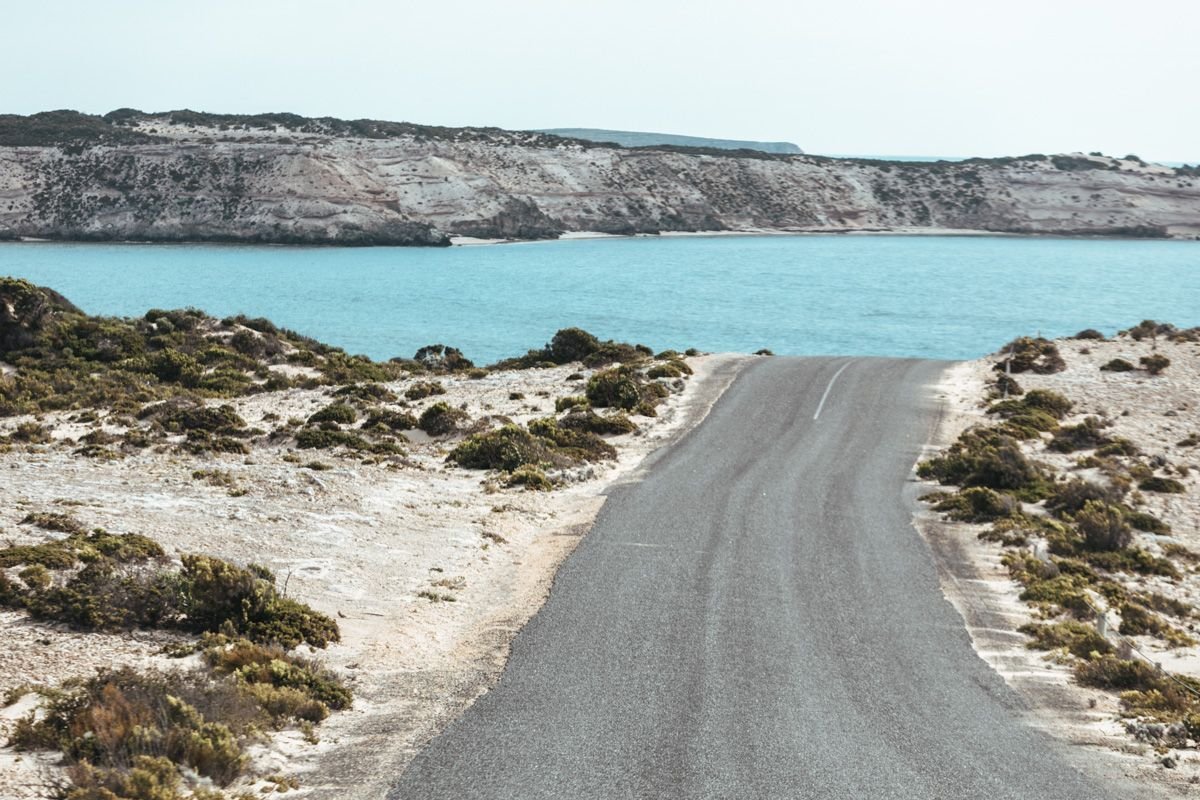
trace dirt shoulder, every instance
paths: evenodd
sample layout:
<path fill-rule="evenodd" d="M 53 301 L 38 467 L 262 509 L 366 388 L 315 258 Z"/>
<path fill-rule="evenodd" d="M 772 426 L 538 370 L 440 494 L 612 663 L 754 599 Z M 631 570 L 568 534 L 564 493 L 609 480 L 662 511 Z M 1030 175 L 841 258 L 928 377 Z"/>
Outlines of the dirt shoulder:
<path fill-rule="evenodd" d="M 1123 703 L 1119 692 L 1081 686 L 1073 673 L 1078 662 L 1060 650 L 1030 650 L 1031 637 L 1018 630 L 1023 625 L 1064 620 L 1020 597 L 1025 589 L 1004 561 L 1006 554 L 1023 551 L 1048 563 L 1057 562 L 1040 540 L 1009 546 L 988 539 L 994 523 L 954 521 L 924 505 L 915 522 L 934 553 L 944 593 L 963 616 L 977 651 L 1027 702 L 1027 722 L 1103 757 L 1089 761 L 1142 783 L 1150 793 L 1182 797 L 1200 778 L 1200 758 L 1191 739 L 1154 735 L 1164 727 Z M 1184 604 L 1191 612 L 1170 622 L 1178 631 L 1190 637 L 1197 628 L 1195 609 L 1200 596 L 1200 573 L 1188 553 L 1200 552 L 1200 494 L 1194 469 L 1200 465 L 1200 450 L 1188 438 L 1200 430 L 1200 344 L 1124 337 L 1108 341 L 1062 340 L 1055 342 L 1066 364 L 1060 373 L 1014 375 L 1023 390 L 1043 389 L 1063 394 L 1075 404 L 1060 425 L 1073 426 L 1091 416 L 1109 423 L 1103 430 L 1106 438 L 1132 442 L 1140 456 L 1122 461 L 1127 467 L 1139 460 L 1180 481 L 1184 491 L 1170 494 L 1133 490 L 1128 501 L 1132 509 L 1152 515 L 1171 527 L 1169 535 L 1135 530 L 1130 547 L 1176 564 L 1179 579 L 1117 571 L 1102 576 L 1131 596 L 1157 595 Z M 968 429 L 1002 421 L 986 413 L 988 392 L 993 391 L 1003 353 L 950 367 L 935 389 L 945 412 L 924 458 L 942 455 Z M 1200 649 L 1194 644 L 1179 646 L 1150 635 L 1125 635 L 1115 607 L 1108 615 L 1109 637 L 1120 656 L 1141 658 L 1128 650 L 1128 643 L 1172 674 L 1200 677 Z M 1077 479 L 1106 484 L 1105 474 L 1086 462 L 1090 451 L 1056 452 L 1048 447 L 1052 434 L 1045 433 L 1021 444 L 1021 451 L 1060 483 Z M 1124 372 L 1101 371 L 1100 367 L 1119 357 L 1135 365 L 1154 353 L 1170 358 L 1170 366 L 1157 376 L 1140 369 Z M 1042 503 L 1025 503 L 1023 511 L 1035 519 L 1046 513 Z M 949 489 L 927 481 L 923 493 Z"/>

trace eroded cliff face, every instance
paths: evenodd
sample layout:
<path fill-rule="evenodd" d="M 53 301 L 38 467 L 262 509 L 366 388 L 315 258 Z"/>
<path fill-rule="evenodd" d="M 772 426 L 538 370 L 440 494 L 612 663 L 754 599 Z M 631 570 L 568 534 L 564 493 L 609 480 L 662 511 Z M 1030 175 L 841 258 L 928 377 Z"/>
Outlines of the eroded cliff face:
<path fill-rule="evenodd" d="M 210 241 L 343 244 L 447 244 L 452 236 L 496 238 L 549 238 L 571 230 L 622 234 L 722 230 L 831 231 L 952 229 L 1028 233 L 1200 237 L 1200 173 L 1100 157 L 1034 157 L 939 164 L 879 162 L 758 153 L 605 147 L 535 134 L 484 131 L 402 134 L 372 139 L 284 129 L 223 129 L 147 117 L 133 125 L 154 135 L 151 142 L 0 147 L 0 236 L 85 240 Z"/>

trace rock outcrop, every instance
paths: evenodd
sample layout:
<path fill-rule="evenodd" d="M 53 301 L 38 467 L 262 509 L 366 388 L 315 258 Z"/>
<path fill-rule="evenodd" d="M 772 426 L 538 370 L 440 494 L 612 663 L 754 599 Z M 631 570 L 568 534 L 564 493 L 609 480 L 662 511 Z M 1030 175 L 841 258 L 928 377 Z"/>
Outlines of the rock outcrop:
<path fill-rule="evenodd" d="M 891 162 L 672 147 L 631 149 L 529 132 L 435 128 L 399 123 L 302 118 L 284 114 L 244 117 L 175 112 L 157 115 L 125 110 L 82 124 L 41 125 L 31 132 L 28 117 L 0 117 L 0 236 L 76 240 L 215 241 L 358 245 L 444 245 L 454 236 L 537 239 L 577 230 L 619 234 L 722 230 L 815 232 L 969 230 L 1013 233 L 1193 238 L 1200 236 L 1200 169 L 1153 166 L 1131 157 L 1037 155 L 958 162 Z"/>

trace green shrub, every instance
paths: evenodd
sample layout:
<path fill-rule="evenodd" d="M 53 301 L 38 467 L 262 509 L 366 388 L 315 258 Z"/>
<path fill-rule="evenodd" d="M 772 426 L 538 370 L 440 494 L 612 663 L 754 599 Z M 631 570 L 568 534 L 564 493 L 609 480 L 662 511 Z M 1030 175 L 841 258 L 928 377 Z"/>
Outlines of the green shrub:
<path fill-rule="evenodd" d="M 1093 416 L 1089 416 L 1077 425 L 1060 427 L 1048 445 L 1048 449 L 1058 452 L 1066 453 L 1086 449 L 1094 449 L 1110 443 L 1111 439 L 1103 432 L 1105 425 L 1101 420 Z"/>
<path fill-rule="evenodd" d="M 588 409 L 580 411 L 576 410 L 558 420 L 558 427 L 565 429 L 578 430 L 601 435 L 618 435 L 630 433 L 638 430 L 638 426 L 624 414 L 619 413 L 602 416 Z"/>
<path fill-rule="evenodd" d="M 1125 517 L 1130 526 L 1138 530 L 1161 535 L 1166 535 L 1171 533 L 1171 527 L 1166 523 L 1149 513 L 1138 511 L 1126 511 Z"/>
<path fill-rule="evenodd" d="M 1140 454 L 1139 448 L 1132 442 L 1122 437 L 1111 437 L 1108 442 L 1100 447 L 1096 451 L 1096 455 L 1101 457 L 1118 456 L 1125 456 L 1132 457 Z"/>
<path fill-rule="evenodd" d="M 1080 684 L 1096 688 L 1120 690 L 1137 690 L 1142 691 L 1157 688 L 1161 685 L 1162 677 L 1155 667 L 1139 659 L 1135 660 L 1122 659 L 1112 655 L 1106 655 L 1098 659 L 1079 663 L 1075 669 L 1075 677 Z"/>
<path fill-rule="evenodd" d="M 1139 482 L 1138 488 L 1144 491 L 1148 491 L 1158 493 L 1177 494 L 1184 493 L 1186 489 L 1183 483 L 1177 480 L 1160 476 L 1151 476 Z"/>
<path fill-rule="evenodd" d="M 546 349 L 548 359 L 558 364 L 563 364 L 575 361 L 581 361 L 594 353 L 600 348 L 601 344 L 597 337 L 579 328 L 573 328 L 560 329 L 555 333 Z"/>
<path fill-rule="evenodd" d="M 423 347 L 416 351 L 413 360 L 429 371 L 440 372 L 468 371 L 474 368 L 473 362 L 466 358 L 459 349 L 439 344 L 434 344 Z"/>
<path fill-rule="evenodd" d="M 1100 366 L 1100 371 L 1123 372 L 1128 372 L 1137 369 L 1134 365 L 1125 359 L 1115 358 Z"/>
<path fill-rule="evenodd" d="M 449 453 L 448 459 L 468 469 L 494 469 L 512 472 L 525 465 L 537 466 L 553 462 L 555 457 L 548 442 L 525 429 L 514 425 L 508 425 L 501 428 L 469 437 Z"/>
<path fill-rule="evenodd" d="M 528 426 L 531 433 L 552 442 L 558 450 L 572 460 L 593 461 L 615 459 L 617 455 L 615 448 L 593 433 L 577 428 L 568 428 L 560 427 L 556 419 L 551 417 L 531 421 Z"/>
<path fill-rule="evenodd" d="M 1051 484 L 1041 469 L 1029 461 L 1012 438 L 988 429 L 974 429 L 964 432 L 945 454 L 919 464 L 917 472 L 921 478 L 935 480 L 944 485 L 979 486 L 1013 493 L 1023 500 L 1034 501 L 1047 495 L 1051 489 Z"/>
<path fill-rule="evenodd" d="M 1152 375 L 1158 375 L 1170 365 L 1170 359 L 1160 354 L 1155 353 L 1149 356 L 1140 357 L 1139 362 L 1146 371 Z"/>
<path fill-rule="evenodd" d="M 1007 358 L 996 364 L 995 370 L 1002 372 L 1006 371 L 1005 360 L 1011 373 L 1032 372 L 1038 374 L 1050 374 L 1062 371 L 1066 366 L 1055 343 L 1042 338 L 1021 337 L 1011 342 L 1000 350 Z"/>
<path fill-rule="evenodd" d="M 300 449 L 329 449 L 341 446 L 358 451 L 371 449 L 371 445 L 361 436 L 350 431 L 304 428 L 295 433 L 296 446 Z"/>
<path fill-rule="evenodd" d="M 31 512 L 21 520 L 21 524 L 30 524 L 46 530 L 55 531 L 71 534 L 83 534 L 87 531 L 82 524 L 69 515 L 55 512 Z"/>
<path fill-rule="evenodd" d="M 417 428 L 419 424 L 418 420 L 412 414 L 383 409 L 371 411 L 363 425 L 364 430 L 381 426 L 394 431 L 403 431 Z"/>
<path fill-rule="evenodd" d="M 1048 624 L 1032 623 L 1021 626 L 1019 631 L 1033 637 L 1027 646 L 1033 649 L 1050 650 L 1062 648 L 1080 658 L 1087 659 L 1096 654 L 1104 655 L 1113 652 L 1113 645 L 1091 625 L 1072 620 Z"/>
<path fill-rule="evenodd" d="M 413 401 L 423 399 L 435 395 L 445 395 L 447 390 L 441 383 L 436 381 L 430 382 L 421 381 L 423 382 L 416 382 L 405 391 L 405 396 L 408 400 Z"/>
<path fill-rule="evenodd" d="M 1080 331 L 1070 338 L 1081 340 L 1105 340 L 1106 338 L 1104 334 L 1094 329 L 1089 328 Z"/>
<path fill-rule="evenodd" d="M 13 443 L 46 444 L 54 441 L 50 430 L 35 422 L 26 422 L 18 425 L 7 437 L 9 441 Z"/>
<path fill-rule="evenodd" d="M 358 415 L 356 410 L 351 406 L 344 403 L 332 403 L 319 410 L 309 417 L 308 424 L 315 424 L 330 422 L 338 424 L 353 424 L 357 419 Z"/>
<path fill-rule="evenodd" d="M 335 621 L 303 604 L 278 594 L 273 574 L 261 569 L 242 569 L 213 557 L 192 554 L 182 556 L 183 567 L 180 576 L 184 627 L 195 632 L 218 631 L 227 626 L 254 641 L 275 642 L 288 649 L 304 641 L 315 647 L 325 647 L 329 642 L 340 640 L 340 634 Z"/>
<path fill-rule="evenodd" d="M 1023 394 L 1024 390 L 1015 378 L 1008 374 L 1002 372 L 996 377 L 992 392 L 993 396 L 998 397 L 1002 397 L 1006 395 L 1013 396 L 1019 396 Z"/>
<path fill-rule="evenodd" d="M 568 396 L 558 398 L 555 403 L 555 408 L 556 412 L 561 412 L 576 408 L 581 408 L 585 409 L 589 407 L 589 403 L 586 397 L 580 396 Z"/>
<path fill-rule="evenodd" d="M 619 367 L 597 373 L 589 379 L 586 389 L 586 397 L 593 407 L 613 407 L 629 411 L 637 410 L 646 399 L 644 390 L 645 382 L 636 370 L 626 367 Z"/>
<path fill-rule="evenodd" d="M 952 519 L 977 523 L 1015 516 L 1021 513 L 1021 503 L 1010 495 L 999 493 L 987 487 L 970 487 L 951 495 L 937 504 L 934 509 L 947 514 Z"/>
<path fill-rule="evenodd" d="M 651 356 L 653 351 L 644 345 L 634 345 L 609 341 L 604 343 L 595 351 L 584 358 L 581 362 L 588 367 L 595 368 L 612 364 L 628 364 L 642 361 Z"/>
<path fill-rule="evenodd" d="M 1067 482 L 1056 485 L 1053 494 L 1046 500 L 1046 508 L 1060 518 L 1072 515 L 1081 510 L 1088 501 L 1096 501 L 1113 505 L 1121 502 L 1123 493 L 1114 488 L 1076 478 Z"/>
<path fill-rule="evenodd" d="M 549 491 L 553 489 L 553 484 L 541 469 L 531 464 L 527 464 L 516 468 L 505 480 L 505 485 L 509 486 L 522 485 L 528 490 L 537 491 Z"/>
<path fill-rule="evenodd" d="M 352 693 L 337 676 L 314 661 L 290 654 L 277 645 L 264 645 L 241 639 L 228 643 L 219 643 L 206 649 L 204 655 L 206 661 L 219 674 L 230 674 L 247 684 L 267 684 L 273 687 L 300 691 L 306 698 L 325 706 L 324 717 L 329 709 L 339 710 L 349 708 L 352 703 Z M 291 716 L 308 717 L 292 713 Z"/>
<path fill-rule="evenodd" d="M 364 383 L 362 384 L 352 384 L 339 388 L 334 392 L 334 396 L 356 400 L 365 403 L 374 403 L 393 402 L 397 400 L 397 396 L 384 385 L 377 383 Z"/>
<path fill-rule="evenodd" d="M 438 402 L 425 409 L 418 421 L 418 427 L 431 436 L 440 436 L 447 435 L 456 431 L 469 419 L 467 412 L 450 406 L 444 402 Z"/>
<path fill-rule="evenodd" d="M 1126 521 L 1120 508 L 1101 501 L 1087 500 L 1073 518 L 1074 524 L 1082 535 L 1086 548 L 1095 551 L 1115 551 L 1127 548 L 1132 539 L 1132 530 Z"/>
<path fill-rule="evenodd" d="M 1126 602 L 1120 606 L 1121 623 L 1118 631 L 1125 635 L 1147 635 L 1162 639 L 1173 646 L 1190 646 L 1196 641 L 1182 631 L 1166 622 L 1162 617 L 1139 604 L 1131 602 Z"/>

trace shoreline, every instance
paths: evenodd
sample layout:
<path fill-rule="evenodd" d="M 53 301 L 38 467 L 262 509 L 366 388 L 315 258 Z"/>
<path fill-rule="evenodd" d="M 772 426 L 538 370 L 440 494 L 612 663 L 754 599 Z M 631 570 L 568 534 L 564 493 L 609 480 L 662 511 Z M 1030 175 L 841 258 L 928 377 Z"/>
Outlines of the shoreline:
<path fill-rule="evenodd" d="M 259 248 L 320 249 L 330 248 L 347 249 L 441 249 L 447 247 L 476 247 L 488 245 L 540 244 L 575 241 L 744 237 L 892 237 L 1042 239 L 1107 241 L 1132 241 L 1187 242 L 1200 241 L 1200 237 L 1179 235 L 1156 237 L 1098 233 L 1015 232 L 965 228 L 913 227 L 898 226 L 873 228 L 797 228 L 777 229 L 757 228 L 697 231 L 663 231 L 655 233 L 614 234 L 597 231 L 568 231 L 554 238 L 485 238 L 468 236 L 448 235 L 448 245 L 418 244 L 347 244 L 334 241 L 305 243 L 190 239 L 168 240 L 120 239 L 55 239 L 40 237 L 24 237 L 0 238 L 0 246 L 8 244 L 32 244 L 172 246 L 201 246 Z"/>

